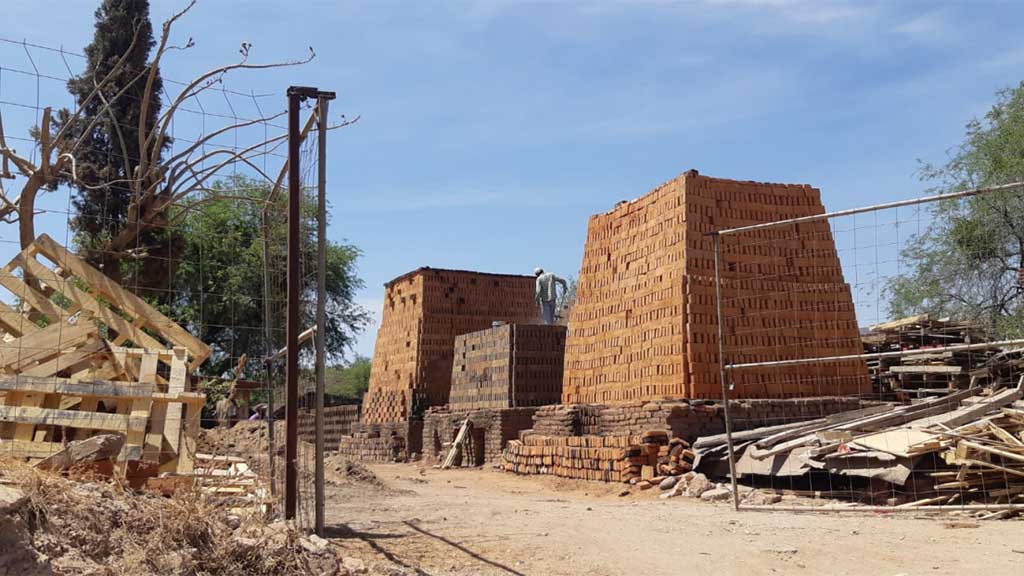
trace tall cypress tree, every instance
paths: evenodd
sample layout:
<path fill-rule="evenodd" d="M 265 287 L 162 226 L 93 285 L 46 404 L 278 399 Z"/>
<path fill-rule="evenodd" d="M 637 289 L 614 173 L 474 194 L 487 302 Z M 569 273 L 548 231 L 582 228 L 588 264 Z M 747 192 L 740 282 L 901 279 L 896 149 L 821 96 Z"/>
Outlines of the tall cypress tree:
<path fill-rule="evenodd" d="M 81 131 L 98 117 L 94 128 L 86 137 L 86 145 L 76 156 L 78 181 L 73 203 L 75 213 L 71 222 L 77 244 L 86 258 L 112 278 L 131 288 L 154 288 L 166 286 L 172 256 L 180 250 L 180 242 L 165 231 L 146 232 L 141 237 L 136 259 L 126 259 L 125 255 L 106 252 L 104 246 L 125 224 L 132 195 L 130 181 L 139 162 L 139 121 L 149 67 L 149 55 L 155 44 L 148 0 L 103 0 L 95 13 L 95 31 L 93 41 L 85 48 L 86 66 L 84 72 L 68 81 L 67 87 L 83 111 L 76 125 Z M 148 133 L 157 122 L 161 107 L 162 81 L 158 72 L 150 95 L 145 122 Z M 127 62 L 103 88 L 104 99 L 96 98 L 86 102 L 98 83 L 108 76 L 117 62 L 128 52 Z M 67 122 L 70 115 L 63 110 L 58 123 Z M 129 84 L 128 90 L 119 97 L 114 97 Z M 107 110 L 104 101 L 111 103 Z M 159 292 L 152 292 L 160 300 Z"/>

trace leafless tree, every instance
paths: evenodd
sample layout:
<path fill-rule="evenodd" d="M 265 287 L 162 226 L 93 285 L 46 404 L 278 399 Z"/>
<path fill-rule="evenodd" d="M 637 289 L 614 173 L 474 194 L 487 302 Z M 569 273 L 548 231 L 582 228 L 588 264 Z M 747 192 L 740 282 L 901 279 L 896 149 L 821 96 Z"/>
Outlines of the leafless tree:
<path fill-rule="evenodd" d="M 210 184 L 227 169 L 242 165 L 270 183 L 273 197 L 281 186 L 287 165 L 273 178 L 259 166 L 259 159 L 273 152 L 287 141 L 287 134 L 279 134 L 240 149 L 216 146 L 215 139 L 250 126 L 272 122 L 287 113 L 281 112 L 227 124 L 200 136 L 186 147 L 163 159 L 162 152 L 175 116 L 186 102 L 219 85 L 229 73 L 244 70 L 262 70 L 306 64 L 316 56 L 311 47 L 307 58 L 260 64 L 249 62 L 250 43 L 242 43 L 239 61 L 216 67 L 197 76 L 168 101 L 153 128 L 146 126 L 146 109 L 151 101 L 154 81 L 162 61 L 173 51 L 193 48 L 191 39 L 182 46 L 171 45 L 170 40 L 173 25 L 195 5 L 195 0 L 190 0 L 187 5 L 164 22 L 156 51 L 150 63 L 113 95 L 107 94 L 110 80 L 123 70 L 128 56 L 139 36 L 110 71 L 57 129 L 53 128 L 51 107 L 43 110 L 40 126 L 33 130 L 40 156 L 37 162 L 9 147 L 4 137 L 3 121 L 0 116 L 0 220 L 19 224 L 19 240 L 23 250 L 36 238 L 34 219 L 36 200 L 39 194 L 63 181 L 84 185 L 78 178 L 76 154 L 80 153 L 100 117 L 112 113 L 111 106 L 136 82 L 145 82 L 135 154 L 129 155 L 129 144 L 120 139 L 120 156 L 112 161 L 128 163 L 129 158 L 139 158 L 127 184 L 131 191 L 127 218 L 122 228 L 100 248 L 114 259 L 131 254 L 140 235 L 149 230 L 174 224 L 188 212 L 212 200 L 225 197 L 225 191 L 213 189 Z M 99 100 L 101 112 L 87 126 L 81 121 L 86 104 Z M 302 130 L 305 135 L 314 125 L 315 110 Z M 339 128 L 355 122 L 356 118 L 330 126 Z M 4 187 L 4 179 L 17 185 Z M 118 126 L 116 117 L 111 124 Z"/>

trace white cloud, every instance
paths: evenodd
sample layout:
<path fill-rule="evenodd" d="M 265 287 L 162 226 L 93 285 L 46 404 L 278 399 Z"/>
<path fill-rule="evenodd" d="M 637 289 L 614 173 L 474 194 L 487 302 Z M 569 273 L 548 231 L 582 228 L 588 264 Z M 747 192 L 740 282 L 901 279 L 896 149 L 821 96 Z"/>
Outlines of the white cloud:
<path fill-rule="evenodd" d="M 935 11 L 922 14 L 895 26 L 892 31 L 916 40 L 938 40 L 947 36 L 950 29 L 945 13 L 941 11 Z"/>

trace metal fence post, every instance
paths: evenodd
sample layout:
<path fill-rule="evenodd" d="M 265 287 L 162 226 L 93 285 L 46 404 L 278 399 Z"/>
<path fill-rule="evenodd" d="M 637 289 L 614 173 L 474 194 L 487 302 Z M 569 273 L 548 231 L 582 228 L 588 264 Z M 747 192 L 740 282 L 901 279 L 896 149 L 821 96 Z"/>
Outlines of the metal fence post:
<path fill-rule="evenodd" d="M 329 101 L 334 98 L 334 93 L 318 93 L 318 127 L 319 131 L 318 150 L 318 238 L 317 269 L 316 352 L 315 366 L 316 370 L 315 445 L 315 532 L 323 537 L 325 518 L 325 468 L 324 407 L 325 385 L 326 337 L 326 231 L 327 226 L 326 211 L 326 146 Z"/>
<path fill-rule="evenodd" d="M 286 360 L 286 435 L 285 458 L 285 519 L 292 519 L 296 517 L 298 498 L 297 471 L 298 425 L 298 371 L 299 297 L 301 290 L 300 265 L 301 249 L 300 223 L 301 213 L 300 152 L 301 138 L 299 125 L 300 103 L 306 96 L 303 88 L 289 87 L 288 92 L 288 187 L 289 191 L 288 214 L 287 263 Z"/>
<path fill-rule="evenodd" d="M 720 248 L 719 243 L 720 237 L 716 234 L 712 235 L 715 272 L 715 288 L 718 331 L 718 341 L 720 372 L 720 379 L 728 454 L 734 509 L 738 512 L 740 505 L 733 438 L 732 437 L 732 426 L 729 402 L 727 370 L 724 354 L 724 331 L 721 292 L 720 261 Z"/>

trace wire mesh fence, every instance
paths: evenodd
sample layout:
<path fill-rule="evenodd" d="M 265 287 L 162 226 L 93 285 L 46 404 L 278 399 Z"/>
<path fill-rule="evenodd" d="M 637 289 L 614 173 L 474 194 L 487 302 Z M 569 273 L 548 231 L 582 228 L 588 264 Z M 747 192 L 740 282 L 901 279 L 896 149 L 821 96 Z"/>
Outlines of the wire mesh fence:
<path fill-rule="evenodd" d="M 195 482 L 210 494 L 253 502 L 272 515 L 284 511 L 284 347 L 287 322 L 288 228 L 286 91 L 260 92 L 229 89 L 224 71 L 196 82 L 165 78 L 155 98 L 160 107 L 154 124 L 144 127 L 114 113 L 110 100 L 131 104 L 135 92 L 97 89 L 90 102 L 99 103 L 96 121 L 83 121 L 90 106 L 71 96 L 65 86 L 85 67 L 85 56 L 62 48 L 0 38 L 0 196 L 0 262 L 7 264 L 0 273 L 0 456 L 39 461 L 67 458 L 69 442 L 111 434 L 104 457 L 92 460 L 138 485 L 168 491 Z M 303 330 L 315 326 L 318 225 L 317 178 L 318 137 L 316 99 L 303 105 L 300 164 L 300 243 L 292 246 L 301 273 L 298 318 Z M 315 457 L 312 439 L 298 444 L 299 505 L 296 519 L 302 527 L 313 527 Z M 302 343 L 300 371 L 311 382 L 315 364 L 312 337 Z M 304 416 L 314 408 L 312 395 L 302 395 Z M 122 134 L 141 133 L 140 144 Z M 147 71 L 130 71 L 145 80 Z"/>
<path fill-rule="evenodd" d="M 720 231 L 713 237 L 723 385 L 729 398 L 834 396 L 860 399 L 861 409 L 840 414 L 819 413 L 759 422 L 730 417 L 731 439 L 707 456 L 719 460 L 721 474 L 733 473 L 737 508 L 758 508 L 766 497 L 746 498 L 752 491 L 796 499 L 797 509 L 985 509 L 987 514 L 1001 514 L 1018 503 L 1024 490 L 1024 411 L 1012 404 L 1020 398 L 1020 330 L 1012 323 L 1021 289 L 1019 251 L 998 224 L 983 230 L 973 226 L 979 214 L 996 213 L 1024 199 L 1018 183 Z"/>

